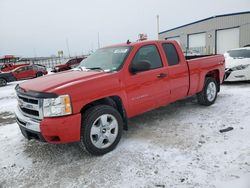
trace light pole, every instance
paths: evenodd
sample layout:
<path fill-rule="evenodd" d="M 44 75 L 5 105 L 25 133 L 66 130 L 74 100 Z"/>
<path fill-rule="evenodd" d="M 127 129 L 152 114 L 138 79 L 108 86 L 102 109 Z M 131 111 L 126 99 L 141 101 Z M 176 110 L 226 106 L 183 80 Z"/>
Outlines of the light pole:
<path fill-rule="evenodd" d="M 157 38 L 159 41 L 159 15 L 156 16 L 157 20 Z"/>
<path fill-rule="evenodd" d="M 100 42 L 99 31 L 98 34 L 98 50 L 100 47 Z"/>
<path fill-rule="evenodd" d="M 66 38 L 66 44 L 68 51 L 69 59 L 70 57 L 70 51 L 68 42 L 68 38 Z"/>

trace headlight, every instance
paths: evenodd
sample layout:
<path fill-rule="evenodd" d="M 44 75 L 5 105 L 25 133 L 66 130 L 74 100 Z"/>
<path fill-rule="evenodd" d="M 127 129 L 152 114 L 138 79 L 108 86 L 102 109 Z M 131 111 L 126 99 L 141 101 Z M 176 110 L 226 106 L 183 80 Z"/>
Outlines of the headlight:
<path fill-rule="evenodd" d="M 68 95 L 62 95 L 56 98 L 52 98 L 44 99 L 43 102 L 43 111 L 44 117 L 50 117 L 61 116 L 68 115 L 72 114 L 72 110 L 70 96 Z"/>
<path fill-rule="evenodd" d="M 248 67 L 250 64 L 246 64 L 248 65 L 240 65 L 232 68 L 230 69 L 234 71 L 238 70 L 242 70 Z"/>

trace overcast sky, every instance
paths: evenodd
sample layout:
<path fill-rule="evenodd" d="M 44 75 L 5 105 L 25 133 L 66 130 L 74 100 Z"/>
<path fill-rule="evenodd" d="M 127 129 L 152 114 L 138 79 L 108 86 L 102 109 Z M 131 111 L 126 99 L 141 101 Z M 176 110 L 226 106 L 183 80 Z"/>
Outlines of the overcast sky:
<path fill-rule="evenodd" d="M 71 56 L 80 55 L 98 47 L 98 31 L 99 33 L 101 46 L 124 42 L 128 39 L 135 41 L 140 33 L 146 33 L 149 39 L 157 39 L 156 15 L 160 15 L 160 32 L 168 29 L 212 16 L 221 14 L 238 12 L 250 10 L 250 0 L 191 0 L 187 1 L 183 0 L 128 0 L 124 1 L 120 0 L 27 0 L 0 0 L 0 56 L 8 54 L 24 56 L 49 56 L 53 54 L 57 54 L 57 50 L 64 50 L 64 55 L 68 55 L 67 40 Z"/>

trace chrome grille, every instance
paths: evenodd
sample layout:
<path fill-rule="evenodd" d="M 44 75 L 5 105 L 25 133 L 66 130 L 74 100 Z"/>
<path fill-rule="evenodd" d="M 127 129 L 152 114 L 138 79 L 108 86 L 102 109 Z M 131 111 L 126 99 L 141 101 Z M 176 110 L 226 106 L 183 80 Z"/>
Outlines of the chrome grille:
<path fill-rule="evenodd" d="M 39 119 L 39 120 L 43 118 L 42 107 L 42 101 L 41 99 L 33 98 L 28 96 L 17 94 L 18 102 L 18 106 L 20 110 L 25 116 L 30 117 L 35 119 Z"/>

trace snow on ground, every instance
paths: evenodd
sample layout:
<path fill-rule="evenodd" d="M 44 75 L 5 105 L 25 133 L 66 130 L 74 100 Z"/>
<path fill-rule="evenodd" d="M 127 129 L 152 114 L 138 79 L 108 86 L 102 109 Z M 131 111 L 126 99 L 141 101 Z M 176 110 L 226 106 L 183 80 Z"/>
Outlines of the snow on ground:
<path fill-rule="evenodd" d="M 123 132 L 123 137 L 115 150 L 101 157 L 92 156 L 85 152 L 80 150 L 78 144 L 53 145 L 34 141 L 27 141 L 21 134 L 17 125 L 14 121 L 5 121 L 12 117 L 16 103 L 14 91 L 15 82 L 4 88 L 0 88 L 0 187 L 167 187 L 191 188 L 195 187 L 210 188 L 250 188 L 250 115 L 250 107 L 249 103 L 250 89 L 250 83 L 236 83 L 223 85 L 220 93 L 215 104 L 209 107 L 197 105 L 196 99 L 192 97 L 130 119 L 129 124 L 129 130 Z M 223 133 L 218 131 L 229 126 L 235 128 L 231 131 Z"/>

